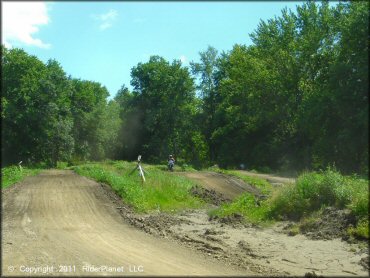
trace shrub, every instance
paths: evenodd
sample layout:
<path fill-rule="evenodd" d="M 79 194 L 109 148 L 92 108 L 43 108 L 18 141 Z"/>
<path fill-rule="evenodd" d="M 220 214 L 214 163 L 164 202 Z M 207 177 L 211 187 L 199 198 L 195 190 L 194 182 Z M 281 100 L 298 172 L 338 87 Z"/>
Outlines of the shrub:
<path fill-rule="evenodd" d="M 279 190 L 271 200 L 271 216 L 283 218 L 299 219 L 303 216 L 318 210 L 323 206 L 333 206 L 341 209 L 347 207 L 359 218 L 368 214 L 368 186 L 367 181 L 354 177 L 345 177 L 335 170 L 328 168 L 326 171 L 320 172 L 305 173 L 298 177 L 295 185 L 286 186 Z"/>
<path fill-rule="evenodd" d="M 304 199 L 300 193 L 297 189 L 295 185 L 286 185 L 279 190 L 274 194 L 270 200 L 270 211 L 268 212 L 269 216 L 273 218 L 282 220 L 283 219 L 289 219 L 298 220 L 304 215 L 308 213 L 309 201 L 308 199 Z"/>

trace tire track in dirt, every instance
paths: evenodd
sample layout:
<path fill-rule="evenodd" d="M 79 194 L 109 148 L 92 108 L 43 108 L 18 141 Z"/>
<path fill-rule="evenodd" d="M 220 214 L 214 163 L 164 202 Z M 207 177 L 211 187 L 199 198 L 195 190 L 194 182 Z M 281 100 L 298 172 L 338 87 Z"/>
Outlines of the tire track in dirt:
<path fill-rule="evenodd" d="M 54 266 L 53 273 L 33 273 L 37 276 L 44 275 L 92 276 L 109 275 L 225 275 L 253 275 L 254 273 L 225 265 L 167 240 L 151 236 L 125 223 L 116 208 L 98 183 L 77 175 L 70 171 L 50 170 L 33 177 L 28 177 L 24 181 L 2 191 L 3 228 L 2 235 L 2 274 L 7 276 L 14 275 L 30 275 L 19 270 L 21 266 L 30 267 L 37 267 Z M 124 272 L 85 272 L 88 266 L 123 267 Z M 59 265 L 76 267 L 74 272 L 57 273 Z M 129 272 L 129 267 L 137 269 L 143 267 L 143 272 Z"/>

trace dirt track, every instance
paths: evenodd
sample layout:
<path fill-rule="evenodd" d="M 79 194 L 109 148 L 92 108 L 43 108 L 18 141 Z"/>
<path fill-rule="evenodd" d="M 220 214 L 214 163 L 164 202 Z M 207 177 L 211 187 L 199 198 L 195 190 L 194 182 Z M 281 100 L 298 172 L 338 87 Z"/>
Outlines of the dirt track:
<path fill-rule="evenodd" d="M 28 177 L 21 183 L 15 185 L 3 191 L 2 274 L 7 276 L 12 275 L 29 275 L 32 267 L 45 267 L 41 269 L 33 269 L 37 273 L 31 273 L 36 276 L 45 275 L 85 275 L 89 276 L 102 275 L 213 275 L 253 275 L 254 273 L 230 267 L 175 243 L 149 235 L 125 223 L 114 205 L 103 191 L 105 190 L 97 183 L 68 171 L 49 170 L 34 177 Z M 91 266 L 97 267 L 104 266 L 111 267 L 110 271 L 100 271 L 101 269 L 87 269 Z"/>
<path fill-rule="evenodd" d="M 178 172 L 178 173 L 196 181 L 200 184 L 205 188 L 210 190 L 214 190 L 223 195 L 227 199 L 231 200 L 240 195 L 244 192 L 248 191 L 256 195 L 261 195 L 258 189 L 249 185 L 234 177 L 229 176 L 218 173 L 212 172 Z"/>
<path fill-rule="evenodd" d="M 289 236 L 284 232 L 285 222 L 265 229 L 239 223 L 239 219 L 209 220 L 206 210 L 195 210 L 171 215 L 161 214 L 135 215 L 109 188 L 69 171 L 52 170 L 28 179 L 3 191 L 2 275 L 29 275 L 30 267 L 45 267 L 32 274 L 37 276 L 46 275 L 91 276 L 112 275 L 193 275 L 234 276 L 238 275 L 251 276 L 302 275 L 314 272 L 319 275 L 339 276 L 358 275 L 365 276 L 369 273 L 358 263 L 367 256 L 363 248 L 356 244 L 349 244 L 338 239 L 330 240 L 311 240 L 302 235 Z M 217 190 L 231 198 L 251 188 L 222 175 L 198 172 L 190 175 L 206 188 Z M 88 269 L 89 266 L 100 267 L 111 267 L 110 271 L 98 269 Z"/>

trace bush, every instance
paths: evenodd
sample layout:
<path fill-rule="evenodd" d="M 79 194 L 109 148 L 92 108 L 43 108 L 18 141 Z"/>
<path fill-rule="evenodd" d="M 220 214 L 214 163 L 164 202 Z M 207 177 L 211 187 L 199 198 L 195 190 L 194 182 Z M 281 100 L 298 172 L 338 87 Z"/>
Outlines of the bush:
<path fill-rule="evenodd" d="M 345 177 L 335 170 L 328 168 L 326 171 L 320 172 L 305 173 L 298 177 L 295 185 L 286 186 L 279 190 L 271 200 L 271 216 L 275 217 L 295 219 L 299 219 L 303 216 L 318 210 L 323 206 L 333 206 L 340 209 L 349 208 L 354 214 L 360 218 L 368 214 L 368 186 L 366 181 L 355 177 Z"/>
<path fill-rule="evenodd" d="M 278 192 L 274 194 L 270 200 L 270 210 L 268 213 L 270 217 L 281 220 L 291 219 L 293 220 L 297 220 L 308 213 L 309 204 L 309 200 L 303 198 L 300 194 L 295 185 L 287 185 L 281 188 Z"/>

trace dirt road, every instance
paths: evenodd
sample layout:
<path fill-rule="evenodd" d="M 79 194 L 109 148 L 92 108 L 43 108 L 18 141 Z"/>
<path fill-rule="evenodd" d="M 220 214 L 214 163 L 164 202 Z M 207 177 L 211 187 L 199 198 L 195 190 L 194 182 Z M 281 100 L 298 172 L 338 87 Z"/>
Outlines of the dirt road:
<path fill-rule="evenodd" d="M 83 177 L 77 175 L 70 171 L 50 170 L 44 172 L 37 176 L 27 178 L 22 182 L 2 191 L 2 211 L 3 215 L 2 238 L 2 274 L 7 276 L 12 275 L 47 275 L 89 276 L 102 275 L 211 275 L 255 275 L 255 273 L 227 265 L 173 242 L 147 234 L 125 223 L 123 219 L 112 202 L 99 184 Z"/>

